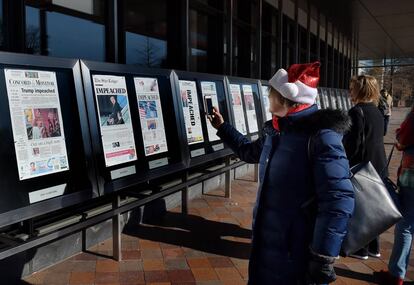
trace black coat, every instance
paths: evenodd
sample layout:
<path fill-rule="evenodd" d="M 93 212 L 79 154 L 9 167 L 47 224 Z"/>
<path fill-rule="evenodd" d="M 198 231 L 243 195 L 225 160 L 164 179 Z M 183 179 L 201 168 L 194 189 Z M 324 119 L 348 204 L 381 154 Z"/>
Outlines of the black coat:
<path fill-rule="evenodd" d="M 366 162 L 370 161 L 380 175 L 386 164 L 386 157 L 383 138 L 384 132 L 384 118 L 374 103 L 359 103 L 348 111 L 352 121 L 352 125 L 350 130 L 344 137 L 343 142 L 351 167 L 361 162 Z M 363 143 L 363 132 L 365 135 L 365 143 Z M 388 174 L 386 170 L 384 174 Z M 362 116 L 360 109 L 363 113 Z"/>

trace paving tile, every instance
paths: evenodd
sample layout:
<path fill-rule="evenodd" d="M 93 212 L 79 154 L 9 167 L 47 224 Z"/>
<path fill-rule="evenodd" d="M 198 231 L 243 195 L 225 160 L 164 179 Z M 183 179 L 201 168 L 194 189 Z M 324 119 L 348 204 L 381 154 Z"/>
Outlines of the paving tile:
<path fill-rule="evenodd" d="M 72 262 L 72 266 L 71 271 L 74 272 L 95 272 L 96 268 L 96 260 L 77 260 Z"/>
<path fill-rule="evenodd" d="M 125 260 L 136 260 L 141 259 L 141 251 L 137 250 L 122 250 L 122 259 Z"/>
<path fill-rule="evenodd" d="M 153 248 L 149 249 L 142 249 L 141 252 L 142 259 L 146 259 L 163 258 L 162 253 L 160 248 Z"/>
<path fill-rule="evenodd" d="M 168 274 L 167 271 L 146 271 L 145 273 L 144 271 L 145 279 L 146 283 L 163 282 L 169 282 Z"/>
<path fill-rule="evenodd" d="M 52 284 L 57 285 L 64 284 L 68 284 L 70 279 L 70 273 L 66 273 L 50 271 L 45 275 L 44 280 L 44 284 Z"/>
<path fill-rule="evenodd" d="M 221 281 L 217 280 L 214 280 L 210 281 L 198 281 L 197 280 L 196 285 L 222 285 L 223 283 Z"/>
<path fill-rule="evenodd" d="M 216 272 L 213 268 L 191 268 L 191 270 L 196 281 L 208 281 L 219 280 L 218 276 Z"/>
<path fill-rule="evenodd" d="M 168 273 L 169 281 L 173 283 L 191 282 L 195 282 L 195 279 L 193 275 L 191 270 L 169 270 Z"/>
<path fill-rule="evenodd" d="M 81 253 L 73 257 L 76 260 L 96 260 L 97 258 L 97 256 L 93 254 L 89 253 Z"/>
<path fill-rule="evenodd" d="M 208 257 L 208 259 L 212 267 L 233 267 L 233 263 L 231 261 L 228 257 Z"/>
<path fill-rule="evenodd" d="M 182 270 L 189 269 L 189 266 L 186 259 L 182 258 L 179 258 L 175 259 L 168 259 L 164 260 L 164 263 L 166 270 L 177 270 L 181 269 Z"/>
<path fill-rule="evenodd" d="M 183 249 L 179 248 L 172 248 L 168 249 L 162 249 L 162 253 L 164 258 L 166 259 L 173 258 L 178 258 L 186 256 L 184 254 L 184 253 Z"/>
<path fill-rule="evenodd" d="M 124 284 L 143 284 L 145 283 L 144 272 L 132 271 L 128 271 L 130 272 L 120 272 L 119 275 L 119 283 Z"/>
<path fill-rule="evenodd" d="M 119 265 L 117 261 L 108 259 L 104 259 L 106 260 L 98 260 L 96 263 L 96 272 L 118 272 L 119 270 Z"/>
<path fill-rule="evenodd" d="M 95 283 L 119 283 L 119 273 L 117 272 L 96 272 L 95 279 Z"/>
<path fill-rule="evenodd" d="M 220 280 L 238 280 L 242 279 L 240 273 L 234 268 L 214 268 Z"/>
<path fill-rule="evenodd" d="M 160 244 L 157 242 L 152 241 L 148 240 L 141 239 L 140 241 L 139 239 L 139 244 L 141 249 L 158 249 L 160 248 Z"/>
<path fill-rule="evenodd" d="M 164 261 L 163 259 L 144 259 L 143 262 L 143 267 L 144 271 L 152 271 L 161 270 L 165 270 Z"/>
<path fill-rule="evenodd" d="M 211 268 L 212 266 L 209 260 L 209 258 L 188 258 L 187 261 L 190 268 Z"/>
<path fill-rule="evenodd" d="M 143 271 L 143 267 L 142 262 L 141 260 L 124 260 L 119 262 L 119 270 L 120 272 L 135 271 Z"/>
<path fill-rule="evenodd" d="M 72 284 L 87 284 L 94 283 L 95 279 L 95 272 L 72 272 L 71 274 L 69 283 Z"/>

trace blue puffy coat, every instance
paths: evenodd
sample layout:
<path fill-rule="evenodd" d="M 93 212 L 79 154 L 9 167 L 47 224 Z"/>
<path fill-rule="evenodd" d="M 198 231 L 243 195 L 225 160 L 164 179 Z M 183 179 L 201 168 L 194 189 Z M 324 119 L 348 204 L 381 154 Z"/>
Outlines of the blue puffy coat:
<path fill-rule="evenodd" d="M 349 129 L 349 120 L 346 114 L 336 110 L 318 110 L 315 104 L 309 108 L 280 119 L 279 123 L 280 133 L 274 129 L 271 121 L 266 122 L 262 137 L 252 143 L 229 124 L 225 123 L 220 126 L 217 133 L 233 150 L 241 159 L 249 163 L 259 163 L 259 175 L 260 183 L 253 215 L 253 226 L 252 249 L 249 266 L 249 284 L 276 285 L 304 284 L 310 247 L 318 254 L 338 257 L 342 241 L 346 233 L 347 224 L 354 207 L 354 191 L 351 183 L 349 165 L 342 143 L 342 134 Z M 318 208 L 313 214 L 302 205 L 316 195 Z M 311 160 L 308 156 L 308 142 L 312 135 L 312 141 Z"/>

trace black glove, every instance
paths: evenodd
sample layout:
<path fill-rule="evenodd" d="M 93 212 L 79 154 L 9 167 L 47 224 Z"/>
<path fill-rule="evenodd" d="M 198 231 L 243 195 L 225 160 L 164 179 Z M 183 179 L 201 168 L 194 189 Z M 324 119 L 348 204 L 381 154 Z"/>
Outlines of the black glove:
<path fill-rule="evenodd" d="M 310 258 L 308 266 L 307 274 L 308 284 L 327 284 L 336 281 L 336 276 L 334 268 L 335 257 L 321 255 L 315 252 L 311 248 L 310 253 Z"/>

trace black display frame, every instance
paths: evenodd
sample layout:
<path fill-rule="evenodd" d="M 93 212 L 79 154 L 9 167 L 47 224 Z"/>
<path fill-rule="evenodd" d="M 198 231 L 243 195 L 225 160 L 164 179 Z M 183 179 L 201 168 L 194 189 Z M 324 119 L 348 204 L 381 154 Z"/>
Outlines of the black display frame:
<path fill-rule="evenodd" d="M 174 70 L 176 94 L 178 94 L 177 98 L 181 103 L 179 80 L 195 81 L 196 83 L 197 93 L 199 102 L 200 116 L 202 121 L 202 125 L 204 138 L 204 142 L 190 145 L 186 142 L 187 151 L 186 152 L 189 163 L 189 167 L 193 167 L 207 163 L 233 154 L 233 151 L 221 140 L 210 143 L 207 138 L 208 137 L 207 133 L 206 124 L 210 124 L 205 119 L 204 112 L 205 112 L 204 108 L 203 95 L 201 89 L 201 82 L 215 82 L 217 90 L 218 88 L 217 83 L 221 83 L 224 100 L 223 104 L 219 107 L 224 108 L 221 112 L 225 120 L 231 120 L 229 104 L 229 97 L 226 79 L 224 75 L 220 75 Z M 192 150 L 204 149 L 205 153 L 201 155 L 192 157 L 191 153 Z M 182 120 L 182 127 L 185 128 L 185 121 L 182 108 L 180 108 L 180 116 Z M 223 144 L 223 148 L 218 150 L 214 150 L 214 146 L 219 146 Z M 186 132 L 183 136 L 187 139 Z"/>
<path fill-rule="evenodd" d="M 73 183 L 74 180 L 81 180 L 78 176 L 68 179 L 73 174 L 68 174 L 76 167 L 82 168 L 86 171 L 81 179 L 86 179 L 88 185 L 83 185 L 76 189 L 72 192 L 14 209 L 0 214 L 0 227 L 4 227 L 10 225 L 55 211 L 85 202 L 99 196 L 97 185 L 95 169 L 92 154 L 90 132 L 88 123 L 83 91 L 80 67 L 80 63 L 78 59 L 68 59 L 3 52 L 0 52 L 0 62 L 3 70 L 5 66 L 16 69 L 26 69 L 57 72 L 57 79 L 67 76 L 72 80 L 67 82 L 75 93 L 76 98 L 63 98 L 66 100 L 70 100 L 72 104 L 77 104 L 69 107 L 62 104 L 63 92 L 62 86 L 59 90 L 59 96 L 61 103 L 62 119 L 67 122 L 64 124 L 67 152 L 70 169 L 66 171 L 24 180 L 26 185 L 23 188 L 29 193 L 29 186 L 38 185 L 42 185 L 43 189 L 61 184 L 72 185 L 80 182 Z M 79 130 L 68 131 L 69 127 L 73 125 L 70 118 L 62 113 L 74 111 L 78 113 L 76 119 L 79 124 Z M 83 147 L 74 154 L 72 151 L 75 143 L 81 143 Z M 83 160 L 72 161 L 71 158 L 80 151 Z M 7 123 L 11 120 L 9 111 L 2 115 Z M 13 140 L 13 133 L 11 123 L 7 131 L 11 136 Z M 68 140 L 75 136 L 80 141 L 68 143 Z M 16 159 L 13 144 L 9 147 L 12 149 L 14 159 Z M 7 90 L 4 94 L 8 102 Z M 5 79 L 3 72 L 1 79 Z M 6 162 L 2 158 L 2 163 Z M 77 109 L 69 109 L 73 107 Z M 52 183 L 55 185 L 47 185 Z"/>
<path fill-rule="evenodd" d="M 172 70 L 145 68 L 132 65 L 109 63 L 81 60 L 81 68 L 83 79 L 86 104 L 89 116 L 88 118 L 91 130 L 91 135 L 93 144 L 92 148 L 95 160 L 99 191 L 101 195 L 104 195 L 126 189 L 132 189 L 132 187 L 176 173 L 180 173 L 186 169 L 189 163 L 185 153 L 184 140 L 185 134 L 181 124 L 182 119 L 179 112 L 179 102 L 175 87 L 175 79 Z M 99 124 L 99 120 L 97 113 L 95 95 L 92 80 L 93 74 L 124 76 L 126 81 L 131 117 L 137 154 L 142 156 L 136 160 L 108 167 L 106 167 L 105 163 Z M 157 78 L 159 86 L 163 86 L 160 90 L 160 95 L 167 140 L 168 152 L 155 156 L 155 160 L 170 155 L 169 164 L 152 169 L 148 168 L 150 159 L 143 154 L 143 145 L 142 136 L 138 114 L 137 102 L 135 89 L 133 79 L 134 77 Z M 134 166 L 136 173 L 124 176 L 111 180 L 111 171 L 123 169 Z M 166 112 L 173 116 L 173 120 L 167 120 Z M 170 149 L 173 144 L 175 149 Z M 141 189 L 133 189 L 139 192 Z M 173 106 L 168 106 L 170 102 Z M 137 120 L 132 120 L 136 116 Z M 173 127 L 167 128 L 172 125 Z"/>
<path fill-rule="evenodd" d="M 242 77 L 226 76 L 227 81 L 230 107 L 233 125 L 235 126 L 235 124 L 233 108 L 230 97 L 231 96 L 230 89 L 230 84 L 238 84 L 240 87 L 244 109 L 244 113 L 245 121 L 247 129 L 247 133 L 246 137 L 252 140 L 256 140 L 259 136 L 264 123 L 263 107 L 261 90 L 260 83 L 259 79 L 244 78 Z M 253 92 L 257 122 L 258 126 L 258 131 L 251 133 L 249 128 L 246 109 L 245 98 L 243 90 L 242 85 L 248 85 L 246 84 L 256 85 L 257 89 L 257 93 Z"/>

